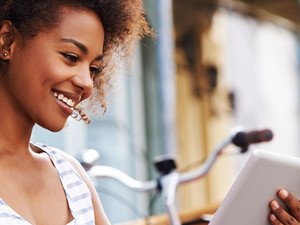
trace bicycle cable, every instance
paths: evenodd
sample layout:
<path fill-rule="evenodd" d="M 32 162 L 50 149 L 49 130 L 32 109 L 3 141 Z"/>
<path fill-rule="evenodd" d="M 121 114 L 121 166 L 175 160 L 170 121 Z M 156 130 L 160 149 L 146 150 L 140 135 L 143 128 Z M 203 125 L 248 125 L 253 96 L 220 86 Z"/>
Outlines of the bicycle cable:
<path fill-rule="evenodd" d="M 178 169 L 179 174 L 180 173 L 183 173 L 189 171 L 194 168 L 196 168 L 201 165 L 206 161 L 207 157 L 204 157 L 204 158 L 197 160 L 187 165 L 180 169 Z M 240 155 L 241 153 L 240 151 L 236 152 L 235 150 L 235 152 L 231 152 L 227 150 L 226 152 L 226 150 L 220 154 L 222 154 L 222 156 L 231 156 Z"/>

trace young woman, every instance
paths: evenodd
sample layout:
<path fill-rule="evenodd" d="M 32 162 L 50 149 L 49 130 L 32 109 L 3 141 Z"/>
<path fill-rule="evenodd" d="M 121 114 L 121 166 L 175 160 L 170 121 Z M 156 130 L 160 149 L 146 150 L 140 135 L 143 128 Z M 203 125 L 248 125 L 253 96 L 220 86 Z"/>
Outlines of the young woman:
<path fill-rule="evenodd" d="M 85 100 L 91 104 L 99 103 L 105 109 L 106 105 L 105 94 L 110 85 L 109 79 L 122 60 L 126 60 L 132 51 L 133 46 L 140 36 L 150 32 L 144 14 L 140 0 L 1 0 L 0 5 L 0 100 L 1 104 L 0 117 L 0 224 L 49 225 L 77 225 L 109 224 L 105 215 L 94 187 L 83 169 L 75 159 L 60 150 L 29 142 L 34 124 L 38 124 L 51 131 L 60 131 L 65 125 L 67 118 L 77 110 L 83 118 L 88 123 L 88 119 L 82 111 L 81 102 Z"/>

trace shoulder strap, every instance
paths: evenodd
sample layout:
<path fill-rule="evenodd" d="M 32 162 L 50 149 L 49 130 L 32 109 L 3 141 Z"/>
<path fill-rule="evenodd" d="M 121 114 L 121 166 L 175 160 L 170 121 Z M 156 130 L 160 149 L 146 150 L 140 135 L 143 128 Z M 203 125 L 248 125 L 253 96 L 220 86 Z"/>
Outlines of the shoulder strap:
<path fill-rule="evenodd" d="M 74 224 L 79 225 L 95 225 L 94 212 L 90 192 L 87 186 L 76 170 L 69 161 L 64 158 L 58 149 L 39 144 L 34 143 L 34 145 L 38 147 L 48 154 L 54 165 L 57 171 L 65 191 L 69 206 L 72 214 L 75 220 Z"/>

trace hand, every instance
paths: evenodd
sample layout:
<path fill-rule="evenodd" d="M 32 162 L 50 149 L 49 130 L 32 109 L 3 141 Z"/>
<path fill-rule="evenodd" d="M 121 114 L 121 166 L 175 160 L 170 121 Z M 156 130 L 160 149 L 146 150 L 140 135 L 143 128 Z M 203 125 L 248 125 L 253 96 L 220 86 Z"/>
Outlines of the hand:
<path fill-rule="evenodd" d="M 282 208 L 276 200 L 272 200 L 270 203 L 271 213 L 270 211 L 269 218 L 270 220 L 272 225 L 300 225 L 300 202 L 290 193 L 288 191 L 284 189 L 280 189 L 277 194 L 278 196 L 282 201 L 285 205 L 289 211 L 288 212 Z"/>

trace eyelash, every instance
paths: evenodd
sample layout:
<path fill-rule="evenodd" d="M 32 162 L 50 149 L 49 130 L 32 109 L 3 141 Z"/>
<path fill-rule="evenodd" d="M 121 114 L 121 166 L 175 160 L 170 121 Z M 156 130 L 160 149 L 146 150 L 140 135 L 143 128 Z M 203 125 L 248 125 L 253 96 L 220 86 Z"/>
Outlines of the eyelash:
<path fill-rule="evenodd" d="M 61 53 L 64 57 L 68 59 L 71 63 L 76 63 L 78 62 L 80 58 L 77 56 L 73 54 L 67 53 Z M 91 75 L 91 77 L 95 77 L 97 75 L 101 72 L 101 69 L 96 67 L 90 67 Z"/>
<path fill-rule="evenodd" d="M 92 76 L 93 77 L 97 76 L 101 71 L 101 69 L 96 67 L 90 67 L 90 69 Z"/>
<path fill-rule="evenodd" d="M 78 62 L 79 58 L 78 56 L 73 54 L 67 53 L 61 53 L 64 57 L 68 59 L 71 63 L 75 63 Z"/>

